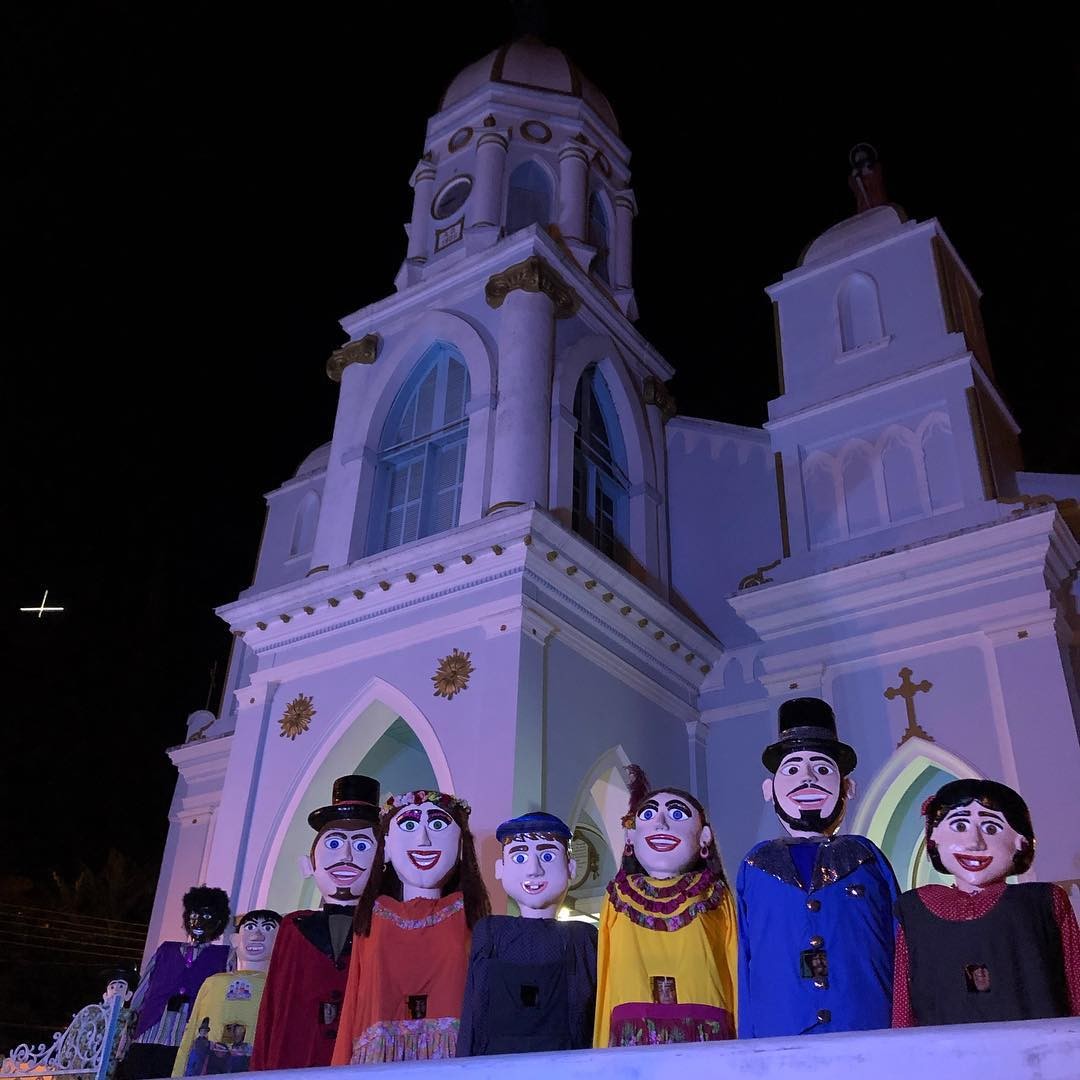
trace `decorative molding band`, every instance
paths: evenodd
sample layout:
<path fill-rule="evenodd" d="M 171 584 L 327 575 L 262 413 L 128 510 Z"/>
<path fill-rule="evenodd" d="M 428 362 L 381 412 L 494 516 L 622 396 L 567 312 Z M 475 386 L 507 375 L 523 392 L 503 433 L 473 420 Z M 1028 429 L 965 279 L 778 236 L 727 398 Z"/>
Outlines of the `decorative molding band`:
<path fill-rule="evenodd" d="M 490 277 L 485 286 L 485 297 L 488 305 L 494 309 L 499 308 L 510 293 L 516 290 L 546 294 L 552 302 L 556 319 L 564 319 L 576 314 L 581 304 L 581 299 L 544 258 L 534 255 Z"/>
<path fill-rule="evenodd" d="M 340 382 L 344 368 L 353 363 L 369 365 L 375 363 L 381 344 L 381 337 L 376 333 L 372 332 L 355 341 L 351 341 L 344 346 L 332 352 L 326 364 L 326 372 L 331 381 Z"/>
<path fill-rule="evenodd" d="M 344 451 L 341 456 L 341 464 L 345 465 L 355 461 L 359 460 L 366 464 L 373 466 L 377 464 L 378 460 L 378 454 L 366 445 L 356 445 Z"/>

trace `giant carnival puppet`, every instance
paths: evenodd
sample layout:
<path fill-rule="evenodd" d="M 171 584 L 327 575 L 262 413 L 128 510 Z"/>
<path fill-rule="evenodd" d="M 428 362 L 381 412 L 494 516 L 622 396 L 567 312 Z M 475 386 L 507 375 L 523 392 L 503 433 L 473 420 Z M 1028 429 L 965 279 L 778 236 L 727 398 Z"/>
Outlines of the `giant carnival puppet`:
<path fill-rule="evenodd" d="M 456 1049 L 473 926 L 491 910 L 477 862 L 473 838 L 468 828 L 469 804 L 451 794 L 421 790 L 391 796 L 386 802 L 378 827 L 374 869 L 356 912 L 353 949 L 344 1004 L 333 1056 L 333 1064 L 360 1064 L 454 1057 Z"/>
<path fill-rule="evenodd" d="M 253 1047 L 251 1069 L 265 1070 L 329 1065 L 337 1032 L 352 947 L 354 912 L 375 861 L 374 827 L 378 819 L 380 791 L 378 780 L 358 774 L 339 777 L 333 784 L 331 804 L 312 811 L 307 819 L 315 834 L 305 870 L 312 875 L 323 901 L 319 910 L 294 911 L 283 918 L 264 990 Z"/>
<path fill-rule="evenodd" d="M 670 787 L 650 789 L 643 771 L 630 765 L 630 810 L 623 820 L 626 839 L 621 869 L 608 886 L 600 917 L 594 1045 L 598 1047 L 681 1041 L 707 1041 L 734 1038 L 736 943 L 735 907 L 702 804 L 687 792 Z"/>
<path fill-rule="evenodd" d="M 231 937 L 236 959 L 236 970 L 212 975 L 204 981 L 195 999 L 176 1057 L 172 1077 L 239 1072 L 247 1071 L 268 967 L 281 919 L 280 913 L 267 909 L 255 909 L 237 919 L 237 930 Z"/>
<path fill-rule="evenodd" d="M 230 950 L 226 944 L 212 944 L 226 929 L 230 915 L 228 894 L 218 888 L 196 885 L 183 896 L 183 921 L 188 940 L 161 943 L 148 963 L 131 1002 L 131 1008 L 137 1015 L 134 1031 L 134 1042 L 130 1044 L 119 1073 L 129 1080 L 170 1075 L 180 1041 L 186 1026 L 191 1006 L 205 979 L 225 970 Z"/>
<path fill-rule="evenodd" d="M 503 822 L 495 832 L 503 853 L 495 864 L 495 876 L 519 909 L 520 917 L 492 915 L 480 920 L 474 928 L 456 1056 L 590 1048 L 595 1005 L 597 930 L 587 923 L 556 919 L 577 865 L 569 853 L 571 829 L 557 816 L 537 811 Z"/>
<path fill-rule="evenodd" d="M 1027 804 L 1012 788 L 990 780 L 966 779 L 948 783 L 924 804 L 926 850 L 937 871 L 954 876 L 954 885 L 929 884 L 903 894 L 897 904 L 896 961 L 893 1006 L 894 1027 L 1034 1019 L 1080 1015 L 1080 932 L 1067 895 L 1058 885 L 1046 882 L 1006 884 L 1006 876 L 1026 873 L 1034 858 L 1035 836 Z"/>
<path fill-rule="evenodd" d="M 816 697 L 783 701 L 778 712 L 779 739 L 762 753 L 762 762 L 772 776 L 763 782 L 764 799 L 772 804 L 785 835 L 756 845 L 741 863 L 736 886 L 739 908 L 739 1036 L 745 1038 L 889 1027 L 893 963 L 893 907 L 898 891 L 893 871 L 883 853 L 865 836 L 835 835 L 855 786 L 849 776 L 858 762 L 854 749 L 837 738 L 835 717 L 829 705 Z"/>

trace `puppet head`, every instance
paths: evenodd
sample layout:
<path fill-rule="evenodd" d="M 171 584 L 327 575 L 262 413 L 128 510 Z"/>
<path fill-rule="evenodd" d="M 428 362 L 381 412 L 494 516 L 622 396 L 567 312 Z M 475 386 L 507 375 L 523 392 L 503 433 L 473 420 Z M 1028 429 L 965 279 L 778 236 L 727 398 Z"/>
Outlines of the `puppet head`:
<path fill-rule="evenodd" d="M 792 836 L 828 836 L 838 828 L 843 818 L 848 798 L 854 797 L 855 785 L 848 775 L 858 763 L 854 749 L 837 738 L 835 714 L 827 703 L 817 698 L 797 698 L 783 702 L 778 711 L 779 740 L 763 750 L 762 763 L 774 775 L 763 782 L 762 789 L 766 802 L 771 802 L 784 829 Z"/>
<path fill-rule="evenodd" d="M 954 875 L 958 890 L 975 892 L 1004 880 L 1008 875 L 1025 873 L 1034 861 L 1035 837 L 1028 807 L 1019 794 L 1005 785 L 989 780 L 965 779 L 947 783 L 924 804 L 926 848 L 932 863 L 939 872 Z"/>
<path fill-rule="evenodd" d="M 223 934 L 226 928 L 230 914 L 229 899 L 227 893 L 219 888 L 204 886 L 194 886 L 183 895 L 183 917 L 185 930 L 192 943 L 198 945 L 211 943 Z"/>
<path fill-rule="evenodd" d="M 479 918 L 490 914 L 490 904 L 477 862 L 474 840 L 467 824 L 471 810 L 468 803 L 450 794 L 421 789 L 391 796 L 385 801 L 376 832 L 376 847 L 373 870 L 357 909 L 354 924 L 356 933 L 367 937 L 375 898 L 385 895 L 400 900 L 435 898 L 459 891 L 463 894 L 466 920 L 470 929 Z"/>
<path fill-rule="evenodd" d="M 273 947 L 282 919 L 278 912 L 268 909 L 254 909 L 236 920 L 236 932 L 232 935 L 231 942 L 235 948 L 237 970 L 265 971 L 269 964 Z"/>
<path fill-rule="evenodd" d="M 134 969 L 123 966 L 105 969 L 100 973 L 102 978 L 106 980 L 106 989 L 102 999 L 105 1004 L 109 1003 L 118 996 L 125 1003 L 130 1000 L 133 995 L 132 987 L 136 986 L 138 982 L 138 977 Z"/>
<path fill-rule="evenodd" d="M 495 862 L 495 874 L 509 897 L 517 903 L 521 916 L 525 918 L 555 918 L 568 889 L 570 880 L 576 872 L 576 861 L 569 856 L 569 846 L 572 834 L 568 826 L 556 816 L 537 811 L 503 822 L 496 831 L 496 837 L 502 846 L 502 857 Z"/>
<path fill-rule="evenodd" d="M 671 787 L 650 789 L 645 773 L 637 765 L 629 765 L 628 770 L 630 785 L 629 809 L 622 822 L 627 834 L 621 868 L 626 872 L 642 874 L 661 879 L 673 878 L 692 871 L 709 870 L 717 880 L 724 881 L 724 873 L 711 827 L 702 804 L 689 792 Z"/>
<path fill-rule="evenodd" d="M 351 906 L 357 903 L 371 872 L 375 849 L 374 829 L 379 815 L 380 784 L 376 779 L 360 775 L 349 775 L 337 778 L 333 786 L 331 804 L 312 811 L 307 820 L 316 833 L 309 857 L 310 870 L 324 901 L 343 906 Z"/>

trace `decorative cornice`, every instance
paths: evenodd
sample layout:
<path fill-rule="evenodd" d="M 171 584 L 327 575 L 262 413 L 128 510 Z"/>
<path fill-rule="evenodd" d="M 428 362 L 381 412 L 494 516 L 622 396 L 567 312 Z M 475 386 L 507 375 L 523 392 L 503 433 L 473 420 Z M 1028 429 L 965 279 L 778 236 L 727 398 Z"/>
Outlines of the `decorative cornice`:
<path fill-rule="evenodd" d="M 494 309 L 499 308 L 510 293 L 519 289 L 527 292 L 544 293 L 552 301 L 556 319 L 565 319 L 575 314 L 580 307 L 581 299 L 546 260 L 536 255 L 532 255 L 523 260 L 490 277 L 485 286 L 485 297 L 488 305 Z"/>
<path fill-rule="evenodd" d="M 381 344 L 380 336 L 373 332 L 355 341 L 351 341 L 331 354 L 326 364 L 327 375 L 332 381 L 340 382 L 344 368 L 353 363 L 369 365 L 375 363 Z"/>
<path fill-rule="evenodd" d="M 654 376 L 648 375 L 643 382 L 643 402 L 647 405 L 654 405 L 660 410 L 663 422 L 666 423 L 677 415 L 677 404 L 665 383 Z"/>

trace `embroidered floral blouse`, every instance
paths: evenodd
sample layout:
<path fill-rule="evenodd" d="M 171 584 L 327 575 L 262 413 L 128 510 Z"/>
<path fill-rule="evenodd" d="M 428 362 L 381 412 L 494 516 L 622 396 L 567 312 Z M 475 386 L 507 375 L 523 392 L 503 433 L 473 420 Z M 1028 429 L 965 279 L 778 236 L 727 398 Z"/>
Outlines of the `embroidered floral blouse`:
<path fill-rule="evenodd" d="M 630 1002 L 653 1002 L 652 978 L 666 976 L 674 978 L 678 1003 L 707 1005 L 727 1010 L 735 1021 L 737 946 L 735 909 L 730 890 L 706 871 L 687 873 L 676 879 L 664 880 L 620 872 L 609 884 L 600 919 L 594 1047 L 608 1046 L 612 1008 Z"/>

